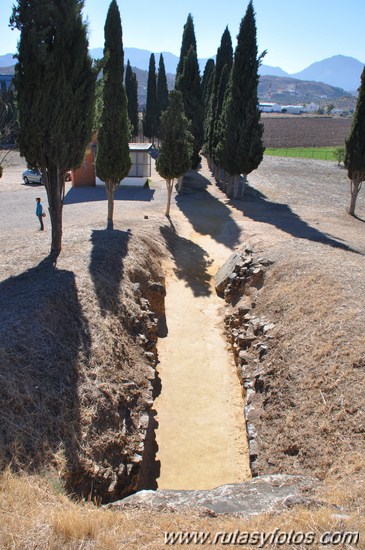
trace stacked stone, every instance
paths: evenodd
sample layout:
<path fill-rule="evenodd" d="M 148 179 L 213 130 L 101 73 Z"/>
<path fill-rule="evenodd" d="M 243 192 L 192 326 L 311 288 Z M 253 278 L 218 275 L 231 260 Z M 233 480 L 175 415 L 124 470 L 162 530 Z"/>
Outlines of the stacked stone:
<path fill-rule="evenodd" d="M 253 246 L 246 246 L 242 251 L 233 254 L 215 276 L 216 292 L 231 305 L 225 316 L 225 326 L 227 338 L 232 349 L 238 374 L 244 390 L 245 405 L 244 409 L 250 456 L 250 463 L 252 475 L 258 475 L 255 466 L 257 459 L 257 432 L 255 428 L 255 420 L 256 412 L 254 403 L 256 394 L 264 394 L 267 390 L 260 366 L 268 351 L 273 334 L 274 324 L 269 322 L 265 318 L 255 316 L 255 291 L 263 286 L 266 268 L 274 262 L 261 257 L 255 259 Z"/>

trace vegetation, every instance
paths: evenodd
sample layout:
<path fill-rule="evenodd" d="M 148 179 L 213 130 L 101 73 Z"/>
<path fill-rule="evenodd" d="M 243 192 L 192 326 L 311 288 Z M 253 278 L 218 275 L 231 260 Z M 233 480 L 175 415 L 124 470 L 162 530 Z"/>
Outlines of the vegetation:
<path fill-rule="evenodd" d="M 220 46 L 217 51 L 216 61 L 211 102 L 205 125 L 206 132 L 205 135 L 205 149 L 209 159 L 214 159 L 215 164 L 220 165 L 220 160 L 218 150 L 218 145 L 224 137 L 220 133 L 223 127 L 221 119 L 224 100 L 225 95 L 227 90 L 233 63 L 233 52 L 231 36 L 227 27 L 222 36 Z"/>
<path fill-rule="evenodd" d="M 309 158 L 321 160 L 331 160 L 329 161 L 338 160 L 340 163 L 339 158 L 343 160 L 340 147 L 335 148 L 333 147 L 316 147 L 312 148 L 296 147 L 291 148 L 265 148 L 265 155 L 298 158 Z"/>
<path fill-rule="evenodd" d="M 179 178 L 189 169 L 192 150 L 193 137 L 190 131 L 190 125 L 188 120 L 184 113 L 182 96 L 179 91 L 175 90 L 170 92 L 169 99 L 169 107 L 164 112 L 161 117 L 161 136 L 162 140 L 160 152 L 156 162 L 156 168 L 158 172 L 166 181 L 168 195 L 165 215 L 169 218 L 171 201 L 174 179 Z"/>
<path fill-rule="evenodd" d="M 345 155 L 346 151 L 344 146 L 342 147 L 336 147 L 333 154 L 334 154 L 335 159 L 338 161 L 338 165 L 340 165 L 342 163 L 344 163 Z"/>
<path fill-rule="evenodd" d="M 147 97 L 146 106 L 143 123 L 144 133 L 145 136 L 153 140 L 154 136 L 156 135 L 157 125 L 157 107 L 156 84 L 156 74 L 155 57 L 153 52 L 150 57 L 148 76 L 147 91 Z"/>
<path fill-rule="evenodd" d="M 7 158 L 9 153 L 9 149 L 5 149 L 6 145 L 14 145 L 18 132 L 18 128 L 16 110 L 14 96 L 12 92 L 8 91 L 0 96 L 0 144 L 1 148 L 0 151 L 0 178 L 2 177 L 4 168 L 6 164 Z"/>
<path fill-rule="evenodd" d="M 350 187 L 351 197 L 349 210 L 349 214 L 355 216 L 355 211 L 357 198 L 362 186 L 362 183 L 365 179 L 365 67 L 361 76 L 361 83 L 357 103 L 350 134 L 346 142 L 346 146 L 345 165 L 348 171 L 348 176 L 351 182 Z"/>
<path fill-rule="evenodd" d="M 123 82 L 124 62 L 124 56 L 122 38 L 122 30 L 120 14 L 116 0 L 111 0 L 104 28 L 105 36 L 104 57 L 106 61 L 104 69 L 103 106 L 100 129 L 98 135 L 98 147 L 96 159 L 96 174 L 105 184 L 108 200 L 107 229 L 113 229 L 114 194 L 122 179 L 128 175 L 131 165 L 128 140 L 129 131 L 128 126 L 127 101 Z"/>
<path fill-rule="evenodd" d="M 200 152 L 203 141 L 204 106 L 203 101 L 200 75 L 197 54 L 195 34 L 191 15 L 189 14 L 187 22 L 184 27 L 181 51 L 176 77 L 175 89 L 180 91 L 182 94 L 185 114 L 191 123 L 191 129 L 194 139 L 191 162 L 191 166 L 193 169 L 197 168 L 201 159 Z"/>
<path fill-rule="evenodd" d="M 156 135 L 160 138 L 160 122 L 161 116 L 168 106 L 169 100 L 169 95 L 165 68 L 163 55 L 160 53 L 158 76 L 157 75 L 156 106 L 156 112 L 157 124 Z"/>
<path fill-rule="evenodd" d="M 128 60 L 126 68 L 125 81 L 125 87 L 127 99 L 128 113 L 129 120 L 131 124 L 132 130 L 132 136 L 137 136 L 139 132 L 138 102 L 138 85 L 136 75 L 132 70 L 129 60 Z"/>
<path fill-rule="evenodd" d="M 188 53 L 191 45 L 196 52 L 197 50 L 197 46 L 194 27 L 192 15 L 189 13 L 185 24 L 183 30 L 182 43 L 180 51 L 180 55 L 178 64 L 176 70 L 176 81 L 180 77 L 183 71 L 184 60 Z"/>
<path fill-rule="evenodd" d="M 204 107 L 204 119 L 205 121 L 209 106 L 211 97 L 214 78 L 215 67 L 215 63 L 213 59 L 208 59 L 207 63 L 206 63 L 203 75 L 202 82 L 202 95 Z"/>
<path fill-rule="evenodd" d="M 263 158 L 264 149 L 262 141 L 263 131 L 263 125 L 260 120 L 257 91 L 259 78 L 258 73 L 260 62 L 265 52 L 258 58 L 257 53 L 257 45 L 255 15 L 251 0 L 245 15 L 241 22 L 234 59 L 230 91 L 225 107 L 225 132 L 223 149 L 221 159 L 223 168 L 230 176 L 230 181 L 235 180 L 233 196 L 238 197 L 238 182 L 241 173 L 244 178 L 259 166 Z M 232 194 L 231 188 L 227 194 Z"/>
<path fill-rule="evenodd" d="M 85 150 L 91 136 L 95 83 L 96 76 L 88 52 L 87 29 L 82 19 L 81 10 L 84 2 L 77 0 L 61 0 L 55 4 L 19 0 L 12 10 L 11 25 L 21 31 L 14 81 L 17 95 L 20 130 L 18 142 L 21 155 L 25 157 L 28 163 L 41 169 L 47 193 L 52 227 L 52 236 L 50 257 L 54 263 L 60 254 L 62 238 L 62 217 L 64 190 L 64 176 L 66 171 L 78 167 L 82 162 Z"/>

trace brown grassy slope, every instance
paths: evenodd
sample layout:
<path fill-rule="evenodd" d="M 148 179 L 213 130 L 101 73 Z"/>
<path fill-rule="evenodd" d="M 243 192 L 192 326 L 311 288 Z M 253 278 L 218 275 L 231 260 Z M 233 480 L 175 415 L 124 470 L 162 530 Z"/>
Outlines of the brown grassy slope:
<path fill-rule="evenodd" d="M 262 363 L 264 388 L 253 397 L 257 407 L 256 422 L 259 447 L 257 464 L 259 473 L 304 473 L 324 478 L 331 468 L 341 468 L 350 453 L 365 454 L 365 398 L 363 390 L 365 383 L 365 335 L 363 321 L 365 307 L 364 256 L 319 244 L 299 241 L 271 250 L 276 263 L 267 273 L 264 286 L 259 293 L 255 315 L 261 315 L 275 323 L 274 336 L 269 352 Z"/>
<path fill-rule="evenodd" d="M 37 240 L 19 244 L 14 256 L 8 255 L 10 265 L 3 264 L 1 275 L 4 279 L 0 284 L 0 343 L 2 399 L 0 405 L 0 422 L 2 429 L 0 443 L 0 457 L 2 464 L 30 471 L 42 471 L 50 467 L 56 468 L 69 490 L 79 494 L 108 500 L 119 497 L 133 489 L 141 460 L 144 432 L 140 425 L 150 405 L 152 369 L 139 342 L 140 334 L 155 337 L 156 324 L 144 298 L 149 281 L 161 281 L 160 262 L 163 250 L 155 236 L 151 238 L 147 231 L 126 232 L 87 228 L 73 231 L 64 241 L 65 253 L 56 271 L 44 262 L 27 269 L 39 255 Z M 15 274 L 11 277 L 5 278 L 8 272 Z"/>
<path fill-rule="evenodd" d="M 364 516 L 354 508 L 352 513 L 346 514 L 331 506 L 331 499 L 334 495 L 333 486 L 329 488 L 328 504 L 309 510 L 297 506 L 281 514 L 266 514 L 249 519 L 226 515 L 214 517 L 201 511 L 191 510 L 177 513 L 166 510 L 150 511 L 129 510 L 120 512 L 97 508 L 91 504 L 79 504 L 71 501 L 57 491 L 56 487 L 45 477 L 33 476 L 14 476 L 6 472 L 0 475 L 0 488 L 2 496 L 2 505 L 0 511 L 0 548 L 9 549 L 26 550 L 36 548 L 79 550 L 111 550 L 148 548 L 152 550 L 165 548 L 164 533 L 183 531 L 210 533 L 212 541 L 216 533 L 227 534 L 227 539 L 218 538 L 214 548 L 226 548 L 229 540 L 229 533 L 239 533 L 263 531 L 269 534 L 277 532 L 314 532 L 317 541 L 324 532 L 360 531 L 360 545 L 336 545 L 335 548 L 361 548 L 365 535 L 365 523 Z M 348 484 L 343 487 L 336 485 L 341 491 L 341 498 L 351 502 L 352 498 L 362 499 L 361 485 L 357 488 Z M 267 543 L 264 547 L 270 550 L 279 546 Z M 280 548 L 286 549 L 294 547 L 293 545 L 280 544 Z M 309 545 L 295 545 L 296 548 L 307 548 Z M 256 548 L 257 544 L 253 546 L 242 545 L 246 547 Z M 334 496 L 338 501 L 338 493 Z"/>

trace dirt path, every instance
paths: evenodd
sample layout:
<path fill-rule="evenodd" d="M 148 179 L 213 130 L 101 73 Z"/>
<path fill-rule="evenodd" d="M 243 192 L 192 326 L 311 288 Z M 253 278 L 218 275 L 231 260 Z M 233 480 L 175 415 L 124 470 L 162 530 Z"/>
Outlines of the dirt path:
<path fill-rule="evenodd" d="M 158 369 L 162 385 L 162 390 L 154 405 L 157 415 L 158 428 L 156 434 L 158 449 L 157 458 L 160 462 L 160 475 L 157 488 L 182 489 L 208 489 L 227 483 L 240 482 L 250 477 L 241 390 L 232 359 L 227 349 L 219 312 L 222 302 L 216 295 L 213 283 L 213 275 L 230 254 L 231 250 L 211 237 L 195 231 L 187 218 L 180 211 L 174 212 L 174 220 L 178 221 L 179 240 L 173 253 L 175 261 L 169 267 L 167 277 L 166 315 L 168 323 L 168 337 L 159 340 L 158 348 L 160 362 Z M 204 261 L 192 261 L 199 254 Z"/>

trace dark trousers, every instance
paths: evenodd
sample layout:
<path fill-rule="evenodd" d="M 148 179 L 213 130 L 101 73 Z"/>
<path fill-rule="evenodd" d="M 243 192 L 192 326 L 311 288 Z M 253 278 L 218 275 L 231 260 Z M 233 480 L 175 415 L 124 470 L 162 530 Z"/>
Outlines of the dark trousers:
<path fill-rule="evenodd" d="M 44 230 L 43 217 L 42 215 L 38 215 L 38 217 L 40 224 L 40 230 L 44 231 L 42 230 Z"/>

